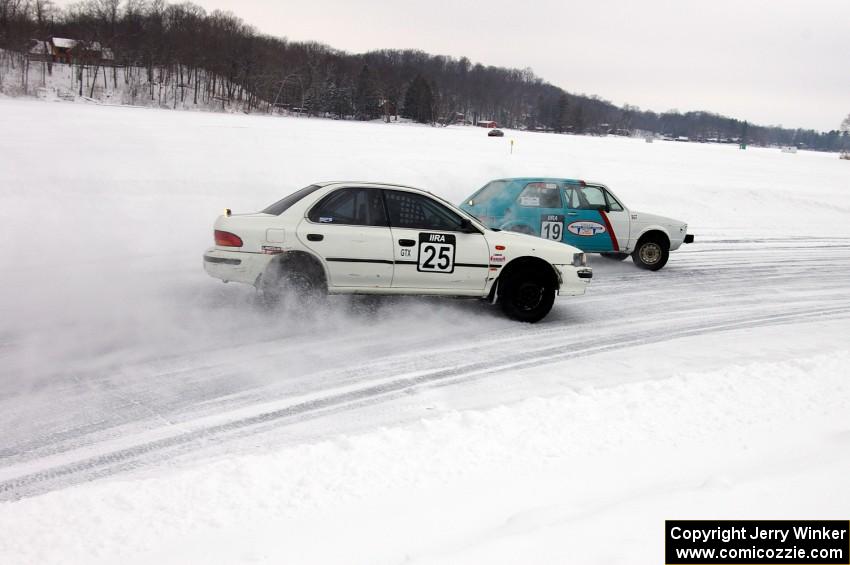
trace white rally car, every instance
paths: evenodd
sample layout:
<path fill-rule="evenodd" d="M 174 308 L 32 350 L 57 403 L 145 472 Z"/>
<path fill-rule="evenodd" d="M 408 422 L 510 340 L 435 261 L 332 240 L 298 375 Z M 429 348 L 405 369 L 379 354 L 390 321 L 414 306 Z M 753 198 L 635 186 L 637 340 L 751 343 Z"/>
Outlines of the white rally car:
<path fill-rule="evenodd" d="M 404 186 L 356 182 L 316 183 L 297 191 L 257 213 L 233 215 L 228 211 L 217 219 L 214 226 L 215 246 L 204 253 L 204 269 L 215 278 L 254 285 L 270 302 L 285 296 L 298 297 L 329 294 L 404 294 L 486 298 L 501 305 L 508 317 L 534 323 L 548 314 L 557 295 L 582 295 L 592 276 L 585 254 L 574 247 L 525 235 L 489 229 L 469 215 L 427 191 Z"/>

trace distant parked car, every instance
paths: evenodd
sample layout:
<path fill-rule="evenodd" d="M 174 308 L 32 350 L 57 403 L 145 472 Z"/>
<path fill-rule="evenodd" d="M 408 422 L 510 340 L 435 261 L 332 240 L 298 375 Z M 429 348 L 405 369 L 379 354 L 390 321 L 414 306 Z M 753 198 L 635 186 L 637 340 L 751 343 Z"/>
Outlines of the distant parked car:
<path fill-rule="evenodd" d="M 204 253 L 204 268 L 213 277 L 255 286 L 271 305 L 286 297 L 297 302 L 321 299 L 326 294 L 440 295 L 455 297 L 484 298 L 500 305 L 509 318 L 534 323 L 547 315 L 557 295 L 582 295 L 593 274 L 586 264 L 586 255 L 578 249 L 514 233 L 490 230 L 457 208 L 426 191 L 409 187 L 376 183 L 338 182 L 315 184 L 295 192 L 258 213 L 233 215 L 228 211 L 217 219 L 214 226 L 215 246 Z"/>
<path fill-rule="evenodd" d="M 505 133 L 501 130 L 497 129 L 493 129 L 488 132 L 488 136 L 491 137 L 503 137 Z"/>
<path fill-rule="evenodd" d="M 587 252 L 600 253 L 607 258 L 622 260 L 631 255 L 635 264 L 639 267 L 654 271 L 661 269 L 668 260 L 670 251 L 676 250 L 684 243 L 691 243 L 695 237 L 687 233 L 687 224 L 682 221 L 627 209 L 605 185 L 570 179 L 536 178 L 506 178 L 492 181 L 466 199 L 459 207 L 492 229 L 520 232 L 571 245 Z"/>

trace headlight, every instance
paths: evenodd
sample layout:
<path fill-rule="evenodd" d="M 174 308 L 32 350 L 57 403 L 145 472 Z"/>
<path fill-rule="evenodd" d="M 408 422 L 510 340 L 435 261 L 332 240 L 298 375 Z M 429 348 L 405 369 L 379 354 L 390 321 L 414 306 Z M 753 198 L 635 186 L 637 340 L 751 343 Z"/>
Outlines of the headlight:
<path fill-rule="evenodd" d="M 576 267 L 582 267 L 587 265 L 587 255 L 584 253 L 574 253 L 573 258 L 572 265 Z"/>

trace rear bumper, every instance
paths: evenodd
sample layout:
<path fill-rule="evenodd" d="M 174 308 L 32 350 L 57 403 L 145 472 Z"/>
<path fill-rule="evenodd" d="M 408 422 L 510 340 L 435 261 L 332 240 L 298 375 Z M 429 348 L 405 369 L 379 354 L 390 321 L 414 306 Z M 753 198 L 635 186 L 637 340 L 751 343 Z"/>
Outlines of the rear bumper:
<path fill-rule="evenodd" d="M 233 251 L 227 251 L 215 248 L 210 248 L 203 254 L 203 265 L 206 272 L 211 276 L 227 282 L 237 282 L 254 285 L 269 263 L 273 256 L 264 254 Z"/>

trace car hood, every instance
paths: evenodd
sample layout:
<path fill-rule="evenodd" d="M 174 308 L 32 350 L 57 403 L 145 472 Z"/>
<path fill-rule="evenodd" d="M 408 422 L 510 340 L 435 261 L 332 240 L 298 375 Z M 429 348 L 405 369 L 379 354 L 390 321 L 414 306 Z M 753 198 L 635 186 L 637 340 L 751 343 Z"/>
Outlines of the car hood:
<path fill-rule="evenodd" d="M 687 223 L 686 222 L 679 220 L 654 214 L 652 214 L 636 211 L 631 211 L 632 221 L 647 225 L 651 224 L 677 228 Z"/>
<path fill-rule="evenodd" d="M 547 240 L 533 235 L 504 231 L 487 230 L 486 237 L 492 254 L 495 250 L 495 245 L 504 245 L 507 249 L 508 254 L 512 256 L 527 254 L 540 257 L 554 264 L 570 263 L 574 253 L 583 253 L 580 249 L 565 243 Z"/>

